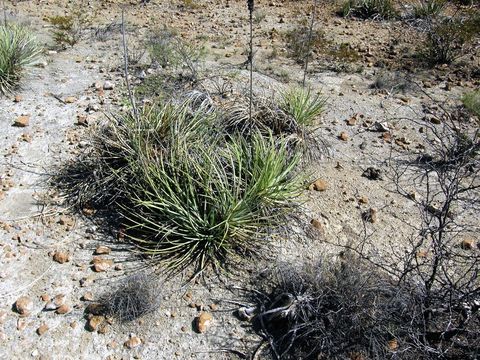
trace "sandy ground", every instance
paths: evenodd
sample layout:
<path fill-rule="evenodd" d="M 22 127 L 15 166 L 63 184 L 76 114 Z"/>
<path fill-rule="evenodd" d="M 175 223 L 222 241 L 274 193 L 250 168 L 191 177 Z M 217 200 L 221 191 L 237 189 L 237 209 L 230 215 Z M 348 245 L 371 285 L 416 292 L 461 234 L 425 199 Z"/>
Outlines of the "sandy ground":
<path fill-rule="evenodd" d="M 112 323 L 90 332 L 83 312 L 87 305 L 112 289 L 128 273 L 145 265 L 138 261 L 130 261 L 129 253 L 99 226 L 67 206 L 63 197 L 48 186 L 48 179 L 55 167 L 77 156 L 82 149 L 89 146 L 88 128 L 77 123 L 86 117 L 91 126 L 105 119 L 104 114 L 119 108 L 125 99 L 121 62 L 121 45 L 118 31 L 104 42 L 92 36 L 96 26 L 119 20 L 120 9 L 117 1 L 91 1 L 83 8 L 92 22 L 80 43 L 64 51 L 47 51 L 42 60 L 26 77 L 15 103 L 13 95 L 0 98 L 0 111 L 2 160 L 0 164 L 0 340 L 0 359 L 238 359 L 231 349 L 249 354 L 259 341 L 246 324 L 232 316 L 238 306 L 222 300 L 241 300 L 238 291 L 228 291 L 228 286 L 245 286 L 246 271 L 228 278 L 210 277 L 200 283 L 187 283 L 182 275 L 166 281 L 160 273 L 151 276 L 162 285 L 160 308 L 149 316 L 125 325 Z M 328 186 L 323 192 L 306 191 L 303 219 L 298 232 L 311 229 L 310 220 L 319 220 L 323 227 L 313 238 L 295 237 L 274 242 L 276 261 L 298 261 L 315 258 L 325 252 L 335 255 L 339 249 L 326 244 L 346 244 L 368 234 L 376 245 L 375 251 L 386 254 L 401 248 L 402 240 L 412 234 L 412 229 L 404 224 L 415 222 L 415 204 L 395 193 L 388 178 L 390 157 L 414 150 L 421 141 L 419 126 L 406 119 L 422 119 L 425 105 L 432 102 L 431 97 L 443 104 L 457 104 L 462 93 L 479 85 L 477 79 L 439 68 L 437 72 L 417 71 L 416 80 L 424 85 L 422 91 L 414 89 L 400 94 L 370 88 L 380 73 L 394 71 L 378 68 L 376 61 L 390 59 L 384 50 L 399 30 L 400 24 L 347 21 L 334 16 L 326 10 L 321 19 L 329 38 L 351 42 L 363 51 L 359 62 L 349 65 L 354 70 L 347 72 L 334 71 L 337 63 L 317 57 L 312 63 L 309 82 L 329 100 L 316 135 L 329 145 L 328 153 L 307 166 L 313 178 L 322 178 Z M 152 1 L 145 7 L 130 1 L 126 13 L 132 40 L 147 35 L 152 27 L 165 23 L 178 29 L 185 38 L 206 40 L 209 70 L 236 71 L 245 58 L 246 13 L 240 1 L 206 1 L 194 8 L 185 7 L 179 2 Z M 286 49 L 276 34 L 307 13 L 305 1 L 295 6 L 285 1 L 261 1 L 257 6 L 265 12 L 255 44 L 258 50 L 255 79 L 257 86 L 275 89 L 302 79 L 301 67 L 284 56 Z M 41 39 L 51 45 L 50 28 L 44 17 L 64 13 L 65 1 L 22 1 L 15 5 L 7 2 L 12 18 L 29 23 Z M 94 272 L 90 263 L 99 244 L 108 246 L 114 250 L 102 258 L 114 260 L 103 272 Z M 211 311 L 215 319 L 206 334 L 195 333 L 194 320 L 201 310 Z M 23 295 L 32 301 L 28 316 L 22 316 L 14 311 L 14 302 Z M 393 139 L 407 138 L 407 144 L 400 145 L 385 139 L 382 132 L 371 130 L 376 121 L 387 126 Z M 67 315 L 43 310 L 52 298 L 68 307 Z M 369 180 L 361 174 L 372 165 L 386 175 L 380 180 Z M 362 222 L 362 213 L 376 208 L 378 219 L 373 223 Z M 21 116 L 28 116 L 29 124 L 25 127 L 11 126 Z M 68 262 L 54 261 L 55 254 L 66 255 Z M 277 58 L 268 58 L 275 47 L 281 53 Z M 104 89 L 106 81 L 114 84 L 113 89 Z M 346 135 L 345 142 L 339 138 L 343 131 Z"/>

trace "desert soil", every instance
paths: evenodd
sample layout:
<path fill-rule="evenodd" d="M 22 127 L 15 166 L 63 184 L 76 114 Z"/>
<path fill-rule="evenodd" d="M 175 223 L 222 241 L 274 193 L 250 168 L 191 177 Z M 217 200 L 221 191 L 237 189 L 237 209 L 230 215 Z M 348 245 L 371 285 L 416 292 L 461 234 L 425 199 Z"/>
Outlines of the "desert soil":
<path fill-rule="evenodd" d="M 95 30 L 110 23 L 120 23 L 121 1 L 86 1 L 82 9 L 89 21 L 80 43 L 63 50 L 54 50 L 48 16 L 65 14 L 72 1 L 6 1 L 8 17 L 31 26 L 46 49 L 43 58 L 26 76 L 21 88 L 13 95 L 0 98 L 1 148 L 0 180 L 0 359 L 238 359 L 233 350 L 249 355 L 260 341 L 246 325 L 232 315 L 238 306 L 223 300 L 242 302 L 241 292 L 228 290 L 232 286 L 247 286 L 249 270 L 227 277 L 210 276 L 199 282 L 187 282 L 187 274 L 167 280 L 158 269 L 151 279 L 161 284 L 161 300 L 158 311 L 127 324 L 104 323 L 91 330 L 84 315 L 85 307 L 109 291 L 134 271 L 155 271 L 140 260 L 135 260 L 107 229 L 90 220 L 87 208 L 82 214 L 67 204 L 63 195 L 49 185 L 49 177 L 58 166 L 76 158 L 81 151 L 89 147 L 89 129 L 107 119 L 107 115 L 122 108 L 126 100 L 122 61 L 121 35 L 116 29 L 103 40 L 95 36 Z M 417 211 L 414 203 L 397 194 L 389 179 L 389 158 L 414 151 L 422 144 L 421 125 L 410 120 L 421 120 L 434 101 L 451 108 L 459 105 L 461 94 L 479 87 L 479 77 L 459 65 L 432 69 L 417 67 L 411 57 L 418 35 L 404 23 L 349 20 L 337 17 L 332 6 L 324 6 L 318 15 L 318 26 L 323 28 L 328 40 L 339 44 L 347 41 L 359 56 L 353 63 L 327 56 L 319 49 L 312 60 L 308 80 L 312 87 L 327 97 L 328 103 L 316 133 L 328 146 L 328 151 L 307 165 L 313 179 L 322 179 L 326 188 L 322 191 L 306 191 L 301 226 L 296 225 L 298 233 L 313 232 L 313 236 L 279 239 L 273 245 L 274 261 L 299 261 L 316 258 L 321 252 L 336 256 L 340 250 L 334 244 L 348 244 L 368 233 L 380 254 L 400 250 L 402 242 L 415 231 L 405 223 L 415 223 Z M 239 81 L 247 77 L 245 69 L 238 66 L 246 60 L 247 11 L 244 1 L 199 1 L 197 6 L 184 6 L 190 2 L 151 0 L 144 7 L 139 0 L 125 3 L 129 42 L 136 43 L 164 25 L 175 28 L 188 41 L 205 44 L 207 55 L 205 72 L 237 72 Z M 282 34 L 309 15 L 309 1 L 262 1 L 255 4 L 263 16 L 256 25 L 255 84 L 264 91 L 277 90 L 300 82 L 303 74 L 300 65 L 286 56 L 287 50 Z M 389 89 L 377 90 L 370 86 L 381 76 L 395 74 L 401 70 L 419 84 L 398 92 Z M 213 323 L 204 334 L 196 333 L 194 321 L 201 311 L 213 313 Z M 97 246 L 107 246 L 112 252 L 100 256 L 104 266 L 97 270 L 91 265 Z M 384 175 L 380 180 L 371 180 L 361 175 L 369 166 L 379 169 Z M 26 314 L 20 314 L 13 304 L 21 297 L 27 297 Z M 375 208 L 376 218 L 373 223 L 362 221 L 362 213 Z M 268 261 L 246 265 L 247 270 L 266 268 Z M 11 126 L 22 116 L 29 120 L 26 127 Z M 480 66 L 478 56 L 467 60 L 473 68 Z M 387 126 L 389 135 L 377 130 L 375 122 Z M 319 229 L 311 227 L 312 219 L 319 221 Z M 132 81 L 142 82 L 133 73 Z"/>

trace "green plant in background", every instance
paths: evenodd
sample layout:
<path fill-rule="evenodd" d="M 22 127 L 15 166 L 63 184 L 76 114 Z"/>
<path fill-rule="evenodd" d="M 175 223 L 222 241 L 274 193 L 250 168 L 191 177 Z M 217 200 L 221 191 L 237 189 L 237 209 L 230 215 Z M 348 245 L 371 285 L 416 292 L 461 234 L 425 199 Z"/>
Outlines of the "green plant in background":
<path fill-rule="evenodd" d="M 418 1 L 413 8 L 415 18 L 424 18 L 439 15 L 444 9 L 447 3 L 447 0 L 418 0 Z"/>
<path fill-rule="evenodd" d="M 304 65 L 310 53 L 316 49 L 323 49 L 328 43 L 326 39 L 325 34 L 322 30 L 314 28 L 312 24 L 302 23 L 285 33 L 285 38 L 290 57 L 299 63 Z"/>
<path fill-rule="evenodd" d="M 427 32 L 425 41 L 421 52 L 426 61 L 431 64 L 448 64 L 460 57 L 468 53 L 475 47 L 474 43 L 480 34 L 480 14 L 473 12 L 464 16 L 457 16 L 443 19 L 433 22 Z"/>
<path fill-rule="evenodd" d="M 324 110 L 326 103 L 326 99 L 317 94 L 313 96 L 311 89 L 307 87 L 308 88 L 293 88 L 288 90 L 282 94 L 282 99 L 280 105 L 281 109 L 294 118 L 297 123 L 303 126 L 311 126 L 315 124 L 315 120 Z"/>
<path fill-rule="evenodd" d="M 12 24 L 0 25 L 0 94 L 5 94 L 11 92 L 19 83 L 26 67 L 36 63 L 41 52 L 41 48 L 36 42 L 35 38 L 30 31 L 20 25 Z"/>
<path fill-rule="evenodd" d="M 393 18 L 397 16 L 397 12 L 391 0 L 347 0 L 344 4 L 340 12 L 343 17 L 352 16 L 366 19 L 370 18 L 389 19 Z"/>
<path fill-rule="evenodd" d="M 87 16 L 83 10 L 77 9 L 79 10 L 72 11 L 72 15 L 61 15 L 49 17 L 48 21 L 53 25 L 52 36 L 58 47 L 65 48 L 68 46 L 73 47 L 81 39 L 82 33 L 88 22 Z"/>
<path fill-rule="evenodd" d="M 187 76 L 194 81 L 198 78 L 200 61 L 205 55 L 205 47 L 192 44 L 185 41 L 180 38 L 175 30 L 165 27 L 161 29 L 155 30 L 146 43 L 152 63 L 163 68 L 167 68 L 171 67 L 175 70 L 179 68 L 187 70 Z"/>
<path fill-rule="evenodd" d="M 465 94 L 462 98 L 462 102 L 465 108 L 471 112 L 471 113 L 480 118 L 480 90 L 476 90 Z"/>

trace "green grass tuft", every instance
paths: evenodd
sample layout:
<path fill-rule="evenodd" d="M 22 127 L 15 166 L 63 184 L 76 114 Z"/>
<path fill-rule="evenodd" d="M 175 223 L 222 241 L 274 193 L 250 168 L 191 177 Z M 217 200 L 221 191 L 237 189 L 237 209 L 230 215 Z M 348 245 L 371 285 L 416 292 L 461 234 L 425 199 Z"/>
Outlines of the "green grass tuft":
<path fill-rule="evenodd" d="M 480 118 L 480 90 L 476 90 L 465 94 L 462 98 L 462 102 L 465 108 L 474 115 Z"/>
<path fill-rule="evenodd" d="M 12 92 L 19 83 L 26 67 L 34 64 L 37 60 L 41 52 L 41 48 L 36 44 L 35 37 L 24 27 L 20 25 L 10 24 L 0 25 L 0 94 L 6 94 Z"/>
<path fill-rule="evenodd" d="M 436 16 L 440 14 L 444 9 L 446 5 L 447 1 L 445 0 L 420 0 L 414 5 L 413 10 L 415 18 L 424 18 Z"/>
<path fill-rule="evenodd" d="M 280 106 L 286 113 L 292 116 L 299 125 L 306 126 L 310 126 L 314 125 L 316 119 L 324 110 L 327 101 L 319 95 L 313 95 L 310 88 L 302 89 L 304 88 L 292 88 L 282 94 L 282 100 Z"/>
<path fill-rule="evenodd" d="M 391 0 L 348 0 L 344 3 L 340 12 L 342 16 L 346 17 L 348 16 L 352 16 L 365 19 L 373 18 L 376 19 L 378 18 L 383 19 L 391 19 L 397 17 L 397 12 Z"/>

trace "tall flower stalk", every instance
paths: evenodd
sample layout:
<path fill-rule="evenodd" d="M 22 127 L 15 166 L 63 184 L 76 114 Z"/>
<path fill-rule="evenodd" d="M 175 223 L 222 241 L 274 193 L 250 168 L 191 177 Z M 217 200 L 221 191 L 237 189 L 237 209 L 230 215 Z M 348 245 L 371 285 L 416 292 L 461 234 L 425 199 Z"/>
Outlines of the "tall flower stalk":
<path fill-rule="evenodd" d="M 306 43 L 307 50 L 305 54 L 304 69 L 304 74 L 302 84 L 304 88 L 306 84 L 306 79 L 311 51 L 312 42 L 313 34 L 313 29 L 315 24 L 316 18 L 317 0 L 313 0 L 313 7 L 310 25 L 309 27 L 309 31 L 307 39 L 307 45 Z"/>
<path fill-rule="evenodd" d="M 247 4 L 249 13 L 250 38 L 249 41 L 249 58 L 248 60 L 250 64 L 250 70 L 249 91 L 249 119 L 251 122 L 252 116 L 252 112 L 253 90 L 253 18 L 254 4 L 254 0 L 247 0 Z"/>

